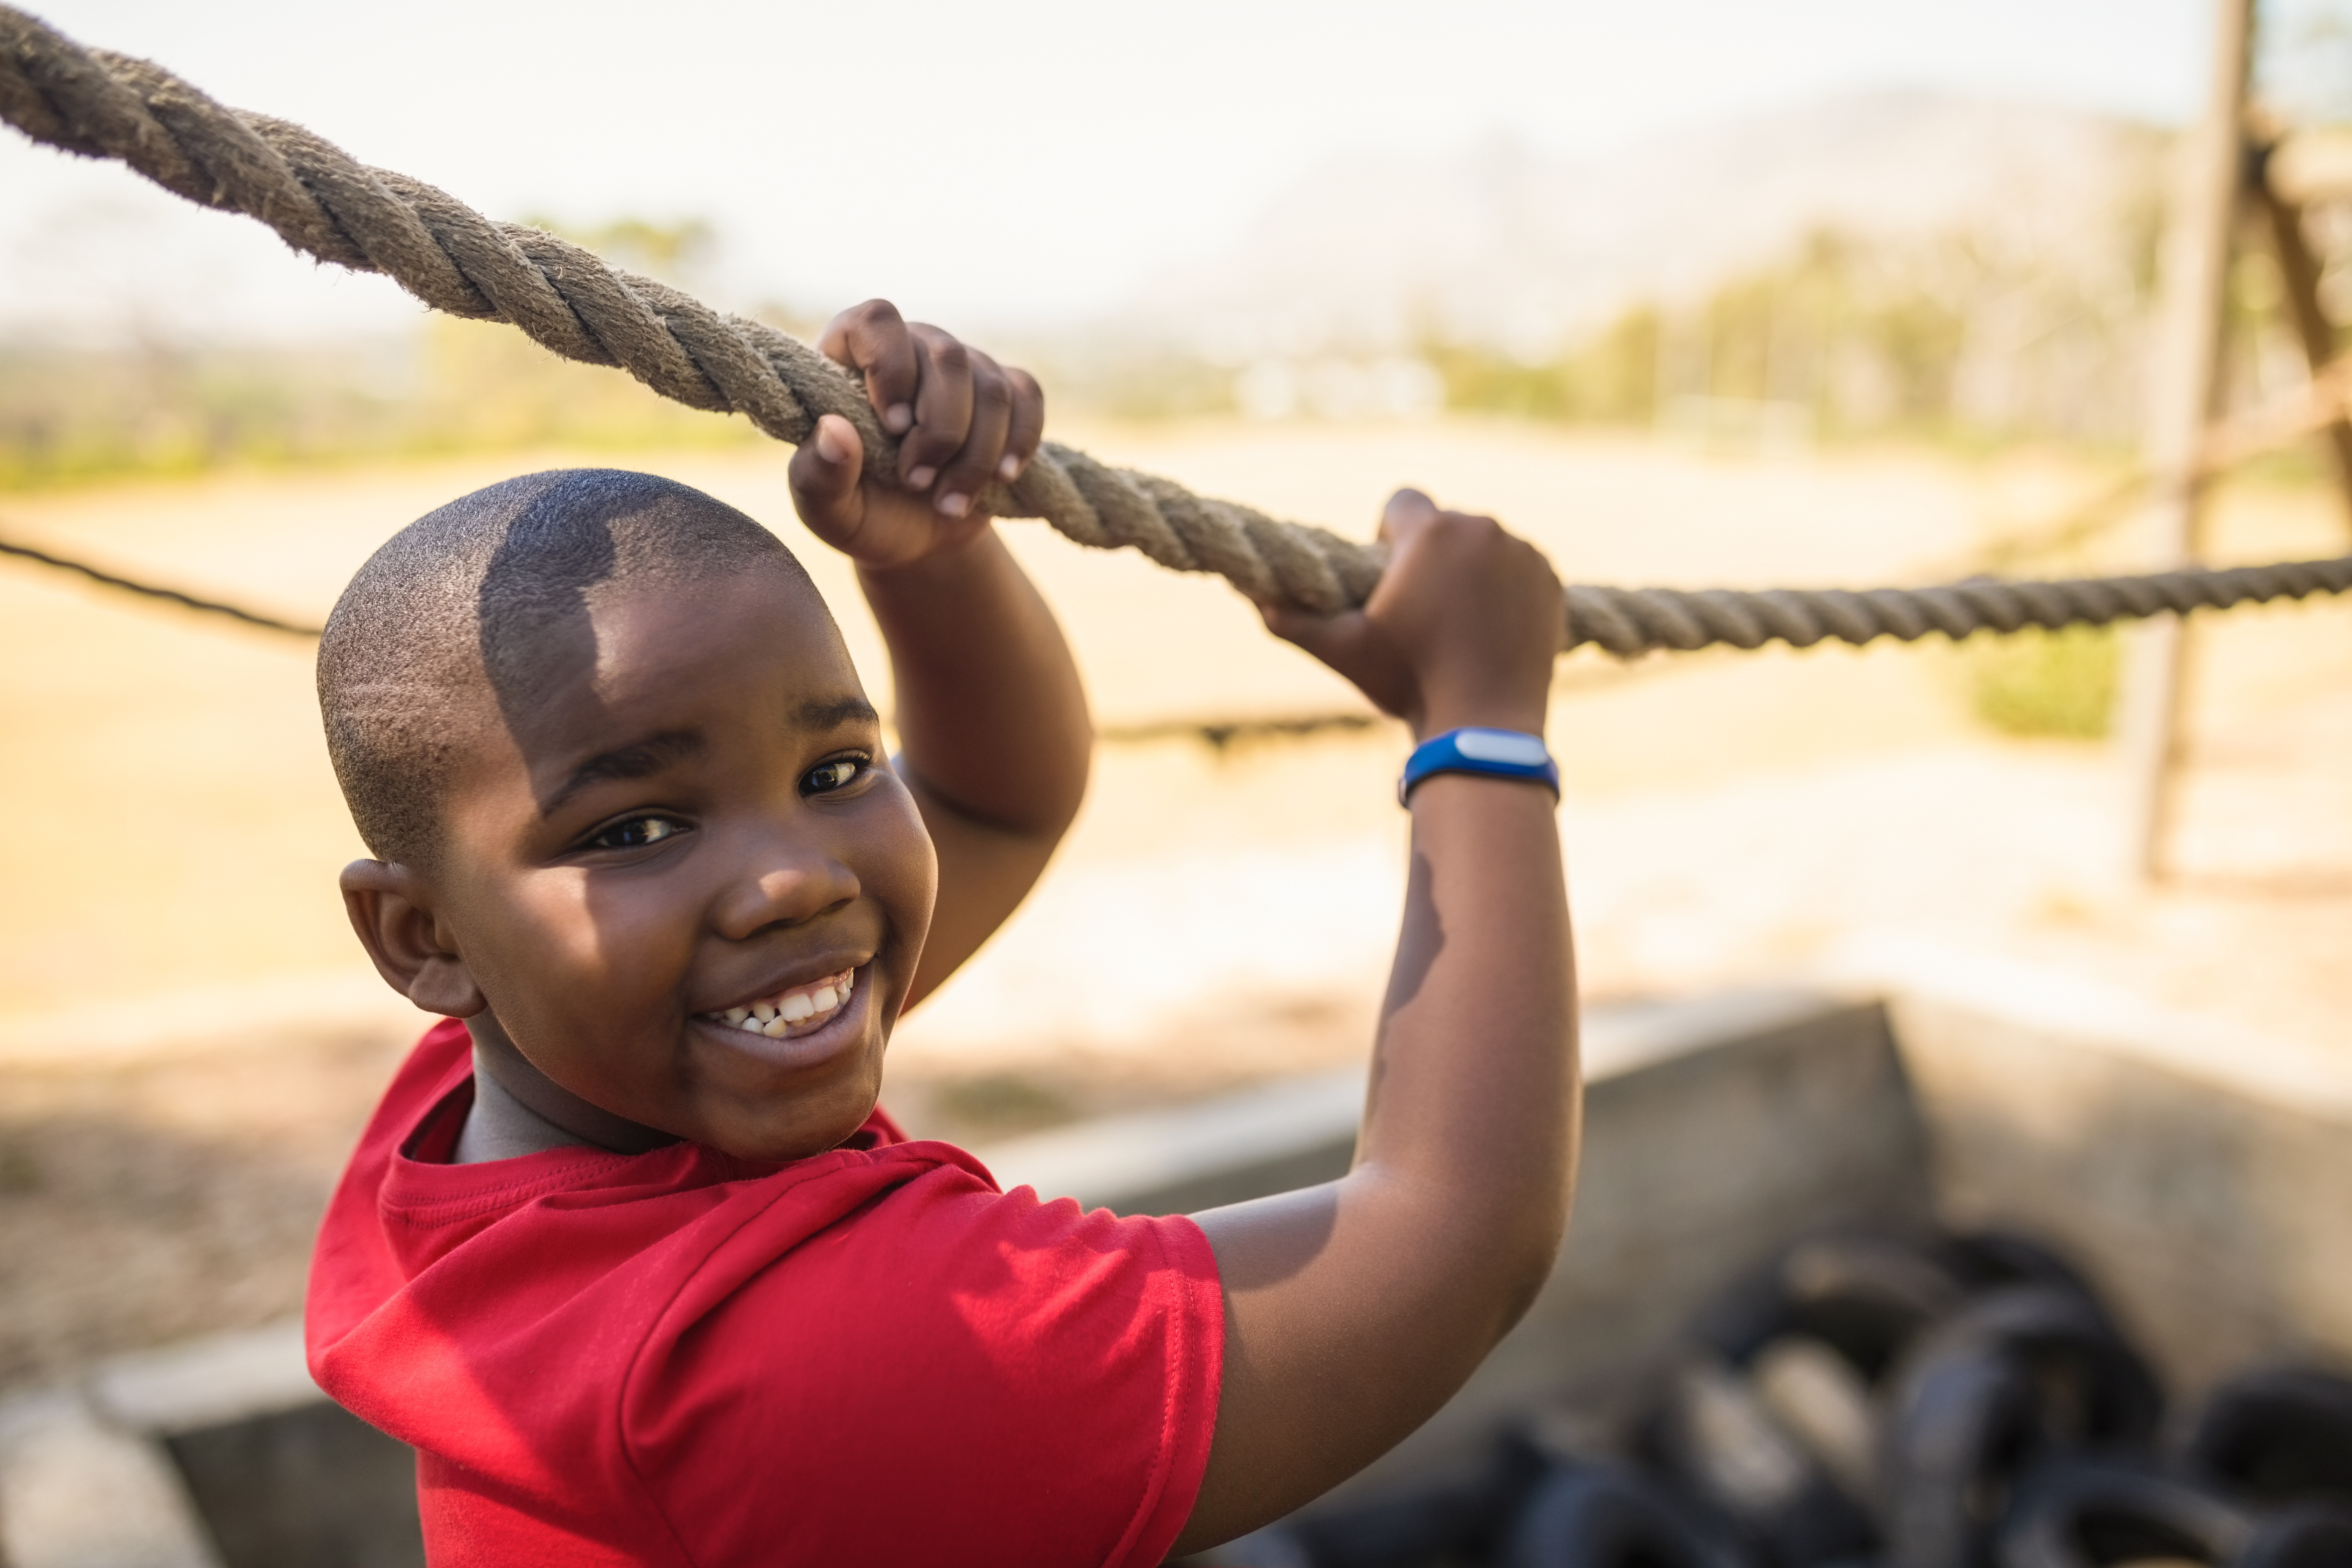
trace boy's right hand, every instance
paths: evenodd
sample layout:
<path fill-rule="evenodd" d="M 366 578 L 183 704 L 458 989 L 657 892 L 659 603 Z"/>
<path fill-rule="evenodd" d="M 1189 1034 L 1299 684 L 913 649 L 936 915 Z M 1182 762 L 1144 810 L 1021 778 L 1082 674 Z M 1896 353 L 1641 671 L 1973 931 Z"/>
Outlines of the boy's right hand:
<path fill-rule="evenodd" d="M 1377 707 L 1408 722 L 1418 740 L 1461 726 L 1487 726 L 1539 734 L 1543 731 L 1553 665 L 1564 641 L 1565 608 L 1560 584 L 1543 554 L 1486 517 L 1441 510 L 1421 491 L 1402 489 L 1390 498 L 1380 533 L 1391 549 L 1389 564 L 1364 607 L 1325 617 L 1277 604 L 1259 606 L 1269 630 L 1312 654 L 1355 684 Z"/>
<path fill-rule="evenodd" d="M 1015 479 L 1039 449 L 1044 428 L 1044 394 L 1027 372 L 1009 367 L 932 325 L 907 322 L 887 300 L 873 300 L 838 313 L 825 327 L 815 346 L 860 377 L 886 430 L 901 437 L 897 479 L 885 482 L 869 471 L 856 427 L 839 415 L 824 415 L 789 465 L 794 507 L 811 531 L 870 571 L 886 571 L 954 552 L 988 531 L 989 520 L 975 503 L 983 486 Z"/>

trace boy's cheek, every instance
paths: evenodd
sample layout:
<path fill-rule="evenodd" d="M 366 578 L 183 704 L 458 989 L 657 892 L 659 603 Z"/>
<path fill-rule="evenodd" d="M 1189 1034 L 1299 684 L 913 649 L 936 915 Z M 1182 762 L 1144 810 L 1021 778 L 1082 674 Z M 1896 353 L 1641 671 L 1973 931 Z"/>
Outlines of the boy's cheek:
<path fill-rule="evenodd" d="M 873 825 L 869 847 L 880 852 L 869 854 L 859 879 L 887 913 L 893 934 L 897 972 L 889 977 L 892 1015 L 903 1002 L 928 932 L 937 896 L 938 866 L 936 850 L 911 795 L 893 781 L 897 800 L 887 818 Z"/>
<path fill-rule="evenodd" d="M 565 867 L 527 877 L 498 920 L 478 981 L 520 1048 L 561 1081 L 546 1057 L 573 1054 L 593 1042 L 605 1044 L 674 1019 L 676 988 L 692 947 L 690 929 L 682 935 L 647 889 L 601 888 L 578 869 Z"/>

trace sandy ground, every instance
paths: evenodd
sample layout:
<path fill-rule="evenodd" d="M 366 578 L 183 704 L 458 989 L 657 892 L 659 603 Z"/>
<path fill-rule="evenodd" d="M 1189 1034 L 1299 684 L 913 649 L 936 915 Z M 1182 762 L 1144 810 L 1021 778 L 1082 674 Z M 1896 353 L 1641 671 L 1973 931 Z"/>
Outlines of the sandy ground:
<path fill-rule="evenodd" d="M 306 645 L 130 605 L 26 568 L 0 570 L 0 712 L 13 739 L 0 801 L 0 1386 L 113 1348 L 274 1317 L 297 1306 L 309 1232 L 347 1143 L 414 1023 L 356 961 L 331 881 L 354 845 L 317 742 Z M 1917 936 L 2058 963 L 2330 1059 L 2352 1059 L 2352 604 L 2246 611 L 2201 628 L 2179 883 L 2150 894 L 2124 875 L 2123 773 L 2107 746 L 1999 740 L 1970 718 L 1966 654 L 1945 647 L 1694 656 L 1620 670 L 1589 656 L 1565 661 L 1552 730 L 1570 784 L 1563 816 L 1588 994 L 1653 994 L 1804 972 L 1860 937 Z M 1107 745 L 1086 816 L 1036 898 L 895 1042 L 891 1100 L 919 1129 L 978 1142 L 1085 1112 L 1202 1092 L 1361 1053 L 1402 890 L 1402 822 L 1389 794 L 1402 740 L 1378 729 L 1302 742 Z M 1761 463 L 1486 426 L 1382 429 L 1213 427 L 1064 432 L 1090 447 L 1277 510 L 1360 531 L 1399 479 L 1493 510 L 1538 539 L 1572 578 L 1727 584 L 1909 581 L 1966 569 L 1985 539 L 2057 512 L 2099 478 L 2054 460 L 1896 454 Z M 577 454 L 382 471 L 251 478 L 18 499 L 0 509 L 5 529 L 191 586 L 315 619 L 364 553 L 408 518 L 476 484 Z M 1066 621 L 1104 724 L 1350 710 L 1347 690 L 1264 633 L 1231 591 L 1015 526 L 1017 547 Z M 2221 498 L 2214 552 L 2232 560 L 2340 552 L 2345 526 L 2327 492 L 2245 486 Z M 789 516 L 781 453 L 627 458 L 714 491 L 806 542 Z M 806 550 L 877 693 L 887 677 L 841 568 L 813 543 Z"/>

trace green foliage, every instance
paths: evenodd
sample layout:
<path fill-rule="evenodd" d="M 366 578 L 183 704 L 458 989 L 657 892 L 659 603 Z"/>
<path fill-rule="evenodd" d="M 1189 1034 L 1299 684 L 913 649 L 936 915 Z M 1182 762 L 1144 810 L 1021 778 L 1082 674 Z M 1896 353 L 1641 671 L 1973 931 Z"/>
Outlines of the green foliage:
<path fill-rule="evenodd" d="M 2026 257 L 1999 258 L 1965 235 L 1898 243 L 1819 232 L 1783 261 L 1727 280 L 1704 300 L 1637 305 L 1539 361 L 1433 334 L 1418 347 L 1451 409 L 1553 423 L 1646 427 L 1757 445 L 1891 435 L 1985 443 L 2026 435 L 2096 442 L 2128 439 L 2137 423 L 2137 343 L 2150 294 L 2156 207 L 2124 215 L 2122 273 L 2096 289 Z M 413 340 L 370 348 L 339 344 L 311 352 L 142 348 L 110 353 L 0 348 L 0 491 L 131 475 L 182 475 L 229 466 L 305 464 L 552 445 L 614 448 L 751 442 L 749 425 L 667 405 L 619 372 L 558 362 L 506 327 L 432 317 Z M 1002 347 L 1049 383 L 1055 405 L 1143 419 L 1232 414 L 1244 368 L 1146 339 L 1076 331 Z M 549 226 L 627 268 L 699 291 L 717 244 L 708 224 L 625 218 L 592 228 Z M 2240 290 L 2232 342 L 2252 343 L 2278 306 Z"/>
<path fill-rule="evenodd" d="M 2120 642 L 2114 626 L 2075 626 L 2053 633 L 2033 627 L 2004 637 L 1979 637 L 1966 649 L 1976 712 L 1980 720 L 2001 733 L 2024 737 L 2101 739 L 2110 731 L 2117 686 Z"/>
<path fill-rule="evenodd" d="M 116 478 L 182 476 L 229 467 L 275 467 L 558 445 L 608 449 L 739 444 L 758 439 L 746 421 L 715 416 L 668 403 L 618 371 L 562 362 L 505 326 L 435 316 L 411 342 L 326 352 L 139 350 L 124 352 L 0 351 L 0 492 Z"/>
<path fill-rule="evenodd" d="M 1903 435 L 1970 440 L 2026 434 L 2098 441 L 2130 437 L 2138 410 L 2136 345 L 2152 294 L 2153 210 L 2126 205 L 2116 242 L 2117 267 L 2103 279 L 2086 279 L 2024 256 L 1993 254 L 1969 234 L 1895 243 L 1820 231 L 1783 262 L 1728 279 L 1704 298 L 1670 305 L 1643 303 L 1540 362 L 1509 356 L 1485 346 L 1433 341 L 1420 352 L 1441 373 L 1454 409 L 1552 421 L 1675 426 L 1687 409 L 1712 426 L 1740 426 L 1739 409 L 1754 409 L 1757 430 L 1803 427 L 1822 437 Z"/>
<path fill-rule="evenodd" d="M 1659 323 L 1655 312 L 1644 308 L 1626 313 L 1580 347 L 1549 362 L 1533 364 L 1475 345 L 1433 342 L 1424 345 L 1422 355 L 1440 373 L 1450 408 L 1543 420 L 1616 424 L 1647 424 L 1655 405 Z"/>
<path fill-rule="evenodd" d="M 611 449 L 742 444 L 760 439 L 744 420 L 717 417 L 663 400 L 620 371 L 560 361 L 507 326 L 431 316 L 412 337 L 373 343 L 337 342 L 314 349 L 190 347 L 148 342 L 105 350 L 0 345 L 0 492 L 124 477 L 174 477 L 229 467 L 277 467 L 548 446 Z M 590 228 L 536 220 L 622 268 L 698 290 L 717 251 L 710 225 L 694 218 L 668 224 L 625 217 Z M 774 324 L 806 333 L 808 323 L 779 319 Z"/>
<path fill-rule="evenodd" d="M 666 225 L 627 216 L 602 225 L 585 226 L 569 226 L 544 216 L 530 216 L 523 221 L 589 249 L 614 267 L 658 279 L 689 289 L 717 255 L 717 230 L 706 220 L 691 218 Z"/>

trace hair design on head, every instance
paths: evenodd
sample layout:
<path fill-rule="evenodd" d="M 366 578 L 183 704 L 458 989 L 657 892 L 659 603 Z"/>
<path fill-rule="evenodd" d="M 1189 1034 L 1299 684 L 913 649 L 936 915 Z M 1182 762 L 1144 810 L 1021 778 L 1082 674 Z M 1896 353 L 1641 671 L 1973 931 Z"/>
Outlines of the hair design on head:
<path fill-rule="evenodd" d="M 429 867 L 437 846 L 439 801 L 468 723 L 478 722 L 485 685 L 509 732 L 545 694 L 548 679 L 594 650 L 590 594 L 602 586 L 678 584 L 766 566 L 807 584 L 806 573 L 783 542 L 746 515 L 694 489 L 654 476 L 613 469 L 567 469 L 524 476 L 470 493 L 421 518 L 388 540 L 356 573 L 328 619 L 320 646 L 316 681 L 330 756 L 360 836 L 377 858 Z"/>

